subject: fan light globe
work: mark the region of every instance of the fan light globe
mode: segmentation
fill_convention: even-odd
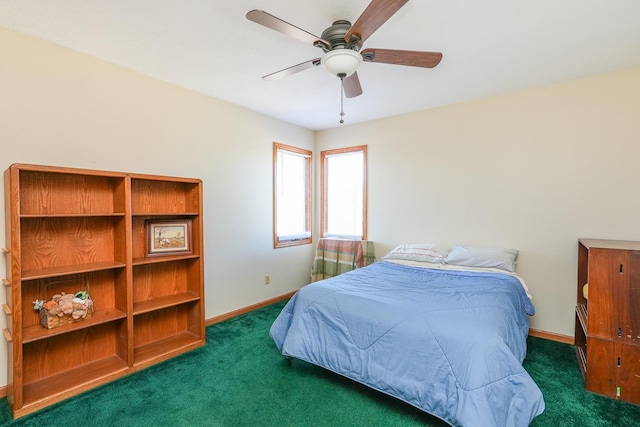
[[[344,48],[345,49],[337,49],[326,53],[321,61],[322,64],[329,73],[335,76],[339,76],[341,74],[345,75],[342,77],[347,77],[353,74],[362,62],[362,56],[357,52],[353,50]]]

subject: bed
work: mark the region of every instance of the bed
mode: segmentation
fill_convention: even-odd
[[[272,325],[270,333],[277,347],[284,356],[312,363],[400,399],[455,426],[526,426],[545,409],[542,393],[523,367],[530,316],[535,313],[526,284],[514,273],[517,251],[496,258],[493,248],[455,247],[449,250],[430,245],[404,245],[396,248],[380,261],[335,277],[313,283],[302,288],[292,297]]]

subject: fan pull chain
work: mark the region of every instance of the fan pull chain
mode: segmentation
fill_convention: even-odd
[[[343,125],[344,121],[343,118],[345,114],[344,111],[344,77],[347,76],[343,73],[337,74],[340,79],[341,83],[340,93],[341,109],[340,115],[341,117],[339,123]]]

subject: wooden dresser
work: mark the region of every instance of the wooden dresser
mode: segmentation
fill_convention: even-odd
[[[590,239],[579,239],[578,248],[577,300],[575,330],[575,345],[579,364],[587,390],[603,395],[640,405],[640,242]]]

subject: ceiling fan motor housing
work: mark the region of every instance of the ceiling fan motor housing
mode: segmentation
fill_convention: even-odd
[[[357,51],[360,48],[357,46],[352,46],[345,40],[345,36],[353,24],[346,20],[337,20],[329,27],[322,32],[321,37],[325,41],[329,42],[330,46],[329,50],[333,50],[339,48],[349,48]]]

